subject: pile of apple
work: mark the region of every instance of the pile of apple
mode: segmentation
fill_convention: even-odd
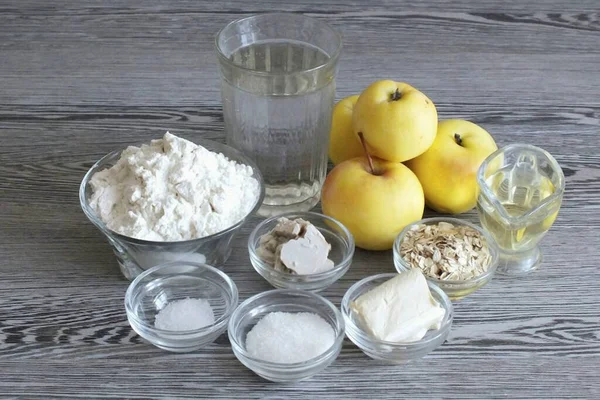
[[[335,166],[327,177],[322,190],[322,208],[324,213],[342,222],[353,234],[358,247],[370,250],[386,250],[392,247],[394,239],[405,226],[422,218],[425,206],[442,213],[457,214],[471,210],[476,204],[478,193],[476,173],[483,160],[497,149],[494,139],[484,129],[466,120],[449,120],[439,121],[435,105],[425,94],[405,83],[384,80],[373,83],[360,94],[343,99],[334,107],[330,137],[329,157]]]

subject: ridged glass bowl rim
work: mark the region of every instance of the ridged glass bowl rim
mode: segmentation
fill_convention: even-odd
[[[248,249],[251,261],[254,267],[267,272],[271,275],[283,281],[288,280],[292,277],[299,279],[305,278],[309,283],[327,279],[333,277],[351,263],[355,250],[355,245],[354,238],[350,231],[340,222],[333,218],[323,214],[315,212],[292,212],[294,211],[280,214],[267,218],[257,225],[250,234],[248,240]],[[345,250],[343,259],[331,270],[315,274],[301,275],[294,275],[284,272],[275,270],[272,266],[266,263],[256,254],[256,250],[253,245],[258,239],[258,232],[265,226],[280,218],[284,217],[288,218],[293,217],[302,218],[302,216],[322,219],[333,224],[342,232],[345,237],[344,239],[341,234],[334,232],[338,236],[348,243],[347,250]],[[301,284],[306,282],[298,282]]]
[[[236,69],[253,75],[262,76],[292,76],[301,74],[312,73],[319,71],[337,63],[343,46],[343,39],[341,34],[331,26],[325,22],[317,18],[313,18],[302,14],[291,13],[287,12],[270,12],[266,13],[261,13],[248,16],[237,19],[228,23],[215,34],[214,41],[214,47],[219,59],[224,63]],[[308,69],[290,72],[284,71],[260,71],[244,67],[234,63],[224,54],[219,43],[219,39],[224,31],[234,25],[239,24],[247,20],[253,19],[276,18],[279,16],[285,16],[312,21],[314,23],[321,25],[331,31],[337,39],[338,43],[335,50],[332,55],[326,54],[330,57],[326,62],[315,67]]]
[[[424,273],[426,279],[440,286],[462,288],[472,287],[488,279],[494,274],[499,262],[499,250],[495,241],[487,231],[471,222],[456,218],[450,217],[433,217],[422,219],[406,226],[399,234],[396,238],[393,245],[394,262],[397,272],[403,272],[414,268],[407,263],[401,255],[400,250],[400,246],[406,235],[414,226],[422,224],[429,225],[441,222],[446,222],[455,225],[460,225],[467,226],[477,231],[485,238],[491,257],[490,264],[485,272],[473,278],[464,280],[444,280],[432,277]],[[402,267],[397,266],[399,261]]]
[[[167,335],[171,337],[179,337],[186,340],[186,337],[205,336],[218,330],[226,326],[231,316],[237,307],[239,298],[236,284],[228,275],[216,268],[208,264],[192,262],[176,261],[157,265],[143,272],[134,279],[128,287],[126,291],[124,302],[127,315],[139,326],[149,332],[160,335]],[[136,292],[144,279],[161,271],[180,266],[191,267],[197,272],[204,271],[209,271],[219,277],[228,289],[227,294],[232,300],[229,306],[222,315],[212,324],[199,329],[179,331],[166,330],[154,327],[138,317],[134,310],[135,305],[134,300]],[[164,275],[158,275],[157,279]],[[216,281],[210,280],[214,283]]]
[[[275,369],[288,371],[303,370],[320,365],[329,359],[332,355],[336,353],[341,345],[345,336],[345,321],[339,309],[331,302],[322,296],[312,292],[295,289],[274,289],[259,293],[249,298],[240,304],[233,313],[229,320],[228,329],[228,335],[234,353],[239,353],[243,358],[260,367],[270,369]],[[336,333],[336,337],[331,347],[321,354],[308,360],[294,363],[280,363],[268,361],[253,357],[245,350],[245,344],[238,342],[238,335],[235,328],[236,321],[242,317],[241,313],[250,303],[262,300],[264,302],[265,299],[276,295],[283,295],[302,296],[311,298],[320,302],[327,306],[335,315],[336,327],[331,327],[336,331],[339,327],[339,332]]]
[[[79,198],[81,207],[88,219],[102,231],[107,234],[128,242],[141,245],[162,246],[171,244],[176,245],[183,245],[195,243],[201,241],[208,241],[219,238],[236,230],[242,226],[250,216],[254,215],[262,204],[265,194],[264,184],[262,175],[257,165],[249,158],[239,151],[225,144],[206,139],[194,139],[192,143],[204,147],[209,151],[221,153],[230,160],[240,164],[244,164],[251,167],[253,171],[253,177],[258,181],[259,187],[259,194],[254,205],[249,213],[237,223],[221,231],[214,234],[199,238],[179,241],[152,241],[135,238],[121,234],[110,229],[106,225],[96,214],[91,208],[85,192],[90,180],[94,173],[107,169],[115,163],[123,151],[132,146],[138,146],[151,143],[148,141],[127,146],[120,149],[112,151],[104,156],[94,163],[84,176],[79,187]],[[233,155],[236,159],[231,159]]]
[[[383,279],[388,280],[396,277],[399,273],[383,273],[367,277],[355,283],[348,289],[343,297],[341,304],[341,308],[342,314],[346,323],[346,329],[351,335],[355,334],[360,341],[360,345],[355,342],[359,347],[363,347],[363,343],[368,343],[377,346],[387,346],[408,351],[419,348],[425,347],[438,339],[446,333],[451,327],[453,320],[454,312],[451,300],[443,290],[432,282],[428,282],[429,289],[434,292],[441,301],[440,305],[444,308],[446,312],[439,329],[429,336],[418,341],[410,342],[393,342],[381,340],[373,337],[366,332],[359,326],[355,324],[350,316],[351,310],[350,303],[354,300],[350,300],[359,297],[354,294],[360,291],[365,285],[373,281]]]

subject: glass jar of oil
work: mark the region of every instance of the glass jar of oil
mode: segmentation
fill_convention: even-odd
[[[556,219],[562,201],[565,185],[563,172],[556,160],[545,150],[531,145],[513,144],[497,150],[484,161],[478,171],[477,179],[480,191],[477,206],[481,224],[496,241],[500,250],[500,261],[497,272],[507,274],[524,274],[532,271],[540,265],[542,257],[538,244]]]

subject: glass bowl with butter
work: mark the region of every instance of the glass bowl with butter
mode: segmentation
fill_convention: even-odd
[[[387,273],[370,276],[356,283],[348,289],[342,300],[341,309],[346,325],[346,336],[368,356],[374,359],[394,364],[403,364],[423,357],[444,343],[449,334],[453,319],[453,309],[451,301],[441,289],[425,279],[420,271],[416,270],[402,273]]]
[[[467,221],[455,218],[445,217],[435,217],[420,220],[406,226],[397,237],[393,246],[394,263],[397,271],[402,272],[413,268],[420,269],[428,281],[438,286],[453,300],[458,300],[474,292],[489,283],[493,276],[498,265],[498,250],[494,239],[483,229]]]
[[[317,292],[325,289],[342,277],[350,267],[355,249],[354,238],[347,228],[335,219],[315,212],[289,212],[269,218],[260,223],[249,235],[248,246],[251,263],[258,273],[276,288],[296,289]]]

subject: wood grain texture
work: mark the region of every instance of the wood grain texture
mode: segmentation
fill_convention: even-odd
[[[0,329],[0,398],[220,398],[305,399],[309,398],[506,399],[600,399],[600,281],[596,279],[600,254],[600,155],[600,6],[596,0],[560,1],[431,0],[418,2],[314,1],[203,2],[199,1],[0,1]],[[540,145],[555,155],[567,175],[567,190],[560,216],[542,244],[545,260],[538,272],[519,279],[495,278],[490,285],[456,304],[455,321],[448,342],[421,361],[393,368],[368,359],[348,340],[334,365],[307,382],[281,386],[263,381],[235,360],[225,334],[207,349],[184,355],[170,354],[145,343],[128,326],[122,300],[128,283],[121,276],[109,246],[80,210],[77,193],[81,178],[94,161],[111,150],[162,135],[167,130],[192,140],[200,136],[223,141],[223,125],[212,37],[219,28],[236,17],[269,10],[299,11],[326,20],[343,33],[345,45],[337,81],[337,98],[356,93],[378,78],[405,80],[426,92],[435,101],[441,118],[467,118],[487,128],[501,146],[515,141]],[[256,219],[245,226],[235,242],[233,255],[223,268],[238,284],[241,300],[271,287],[250,267],[245,240]],[[352,282],[374,273],[393,271],[392,254],[358,251],[348,274],[322,293],[337,305]],[[476,223],[474,212],[463,217]]]

